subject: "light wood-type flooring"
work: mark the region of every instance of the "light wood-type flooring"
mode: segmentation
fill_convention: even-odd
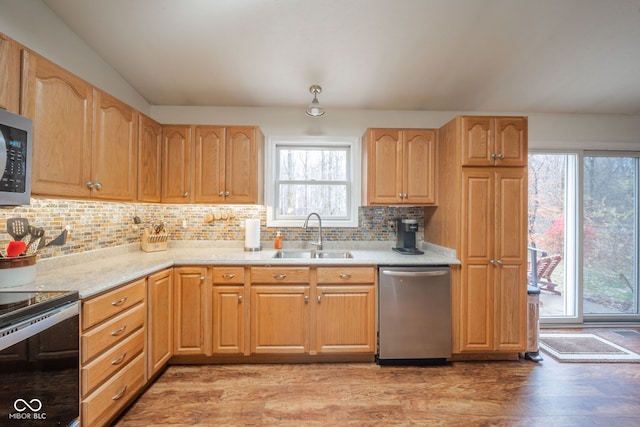
[[[374,364],[242,365],[171,366],[130,408],[117,422],[117,426],[187,425],[214,426],[546,426],[640,426],[640,363],[559,363],[543,353],[544,361],[537,364],[526,360],[502,362],[457,362],[437,367],[381,367]],[[598,335],[640,353],[640,336],[625,337],[614,332],[626,327],[583,330]]]

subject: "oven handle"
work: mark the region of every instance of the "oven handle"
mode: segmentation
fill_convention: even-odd
[[[448,274],[450,272],[447,270],[421,271],[404,271],[386,270],[382,270],[382,274],[385,275],[395,277],[426,277],[443,276]]]
[[[0,331],[0,351],[12,346],[37,334],[57,324],[75,316],[79,316],[79,302],[77,301],[56,308],[29,318],[19,323],[7,327]]]

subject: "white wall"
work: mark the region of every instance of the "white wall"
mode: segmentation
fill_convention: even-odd
[[[137,109],[163,123],[260,125],[266,135],[296,135],[361,136],[366,127],[417,127],[434,128],[440,126],[456,115],[466,112],[346,110],[332,109],[328,105],[326,115],[316,119],[306,117],[302,109],[278,108],[173,107],[169,106],[151,106],[112,68],[107,64],[67,27],[39,0],[0,0],[0,31]],[[545,114],[521,112],[471,112],[477,114],[523,114],[529,116],[529,144],[531,148],[572,149],[629,149],[640,150],[640,116],[602,115]]]

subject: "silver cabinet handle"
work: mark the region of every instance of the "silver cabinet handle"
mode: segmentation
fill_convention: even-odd
[[[229,273],[228,274],[224,274],[221,276],[225,279],[231,279],[235,277],[235,274]]]
[[[126,296],[116,301],[114,301],[110,304],[113,306],[120,306],[126,301],[128,297]]]
[[[127,325],[126,324],[124,325],[118,329],[111,332],[112,337],[113,336],[117,336],[123,333],[126,329]]]
[[[317,296],[317,300],[320,304],[321,300],[321,296],[319,296],[321,295]]]
[[[498,260],[495,262],[499,265],[503,265],[503,261],[502,260]]]
[[[352,277],[352,275],[348,273],[341,273],[340,272],[339,277],[343,279],[348,279]]]
[[[503,159],[504,158],[504,154],[500,153],[500,155],[499,153],[497,157],[500,159]]]
[[[230,196],[230,192],[228,191],[226,191],[225,194],[225,196]]]
[[[127,352],[124,352],[121,356],[113,360],[112,360],[111,364],[113,365],[117,365],[121,363],[125,358],[127,354]]]
[[[498,156],[494,153],[491,153],[491,157],[492,159],[496,159],[497,157]]]
[[[304,296],[304,301],[307,302],[309,301],[309,296],[307,295]]]
[[[402,277],[426,277],[443,276],[448,274],[448,271],[444,270],[426,271],[402,271],[382,270],[382,274],[389,276]]]
[[[100,190],[102,188],[102,184],[98,182],[94,184],[94,186],[96,190]]]
[[[243,296],[241,295],[238,296],[238,301],[241,302],[243,301]]]
[[[219,194],[219,196],[224,196],[224,191],[220,191]]]
[[[205,279],[205,276],[201,276],[200,279],[202,281],[206,280]]]
[[[273,277],[278,280],[282,280],[287,277],[287,274],[283,273],[279,274],[274,274]]]
[[[88,184],[86,184],[89,189],[93,188],[94,187],[94,183],[90,181],[88,182],[86,183]]]
[[[189,193],[190,192],[186,191],[183,193],[183,197],[188,197]]]
[[[408,193],[404,193],[403,196],[404,198],[408,198]]]
[[[118,393],[112,397],[112,400],[116,401],[123,397],[127,390],[128,386],[129,385],[125,385],[123,389]]]

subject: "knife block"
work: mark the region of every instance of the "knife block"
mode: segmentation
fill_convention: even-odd
[[[151,232],[149,228],[145,228],[141,240],[141,249],[146,252],[167,251],[168,233],[164,232],[157,233]]]

